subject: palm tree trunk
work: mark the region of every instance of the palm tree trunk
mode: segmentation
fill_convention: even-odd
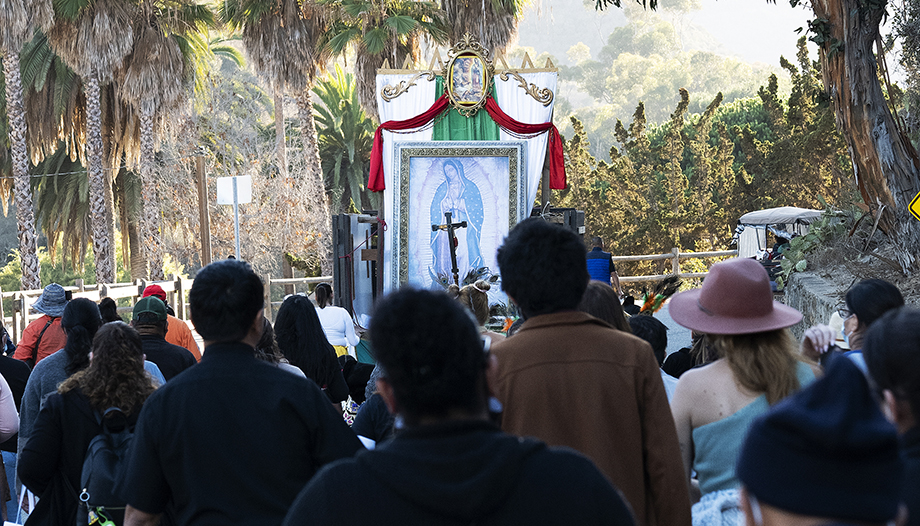
[[[152,280],[163,280],[163,259],[160,234],[159,207],[156,190],[154,167],[153,112],[148,109],[140,109],[140,145],[141,149],[140,168],[142,183],[143,214],[141,224],[141,233],[143,240],[145,257],[149,265],[149,275]]]
[[[37,240],[29,172],[28,168],[29,164],[26,141],[26,124],[18,54],[7,51],[3,55],[3,62],[6,85],[7,113],[10,123],[10,137],[12,162],[17,210],[18,236],[21,268],[21,290],[41,289],[39,261],[37,255]]]
[[[910,214],[909,205],[920,189],[920,160],[915,149],[893,120],[877,77],[877,66],[873,47],[879,35],[879,25],[885,13],[885,3],[873,7],[854,0],[816,0],[811,4],[818,20],[826,19],[831,38],[821,46],[822,71],[825,88],[834,100],[837,125],[848,144],[859,190],[866,203],[882,215],[879,225],[899,249],[897,259],[905,273],[915,267],[920,249],[920,224]],[[877,210],[878,204],[884,205],[885,210]],[[836,49],[835,43],[842,44],[842,49]]]
[[[115,207],[118,211],[120,229],[122,233],[121,245],[122,247],[122,259],[124,267],[130,274],[132,280],[143,278],[142,274],[135,277],[136,270],[132,262],[133,256],[128,233],[129,216],[127,208],[127,198],[125,184],[126,172],[120,171],[116,176],[113,190],[115,198]]]
[[[99,79],[94,73],[84,77],[84,85],[86,100],[86,152],[90,199],[90,212],[93,235],[93,244],[96,284],[111,283],[115,282],[114,260],[111,240],[108,235],[106,212],[106,179],[103,168],[103,148],[101,118],[101,107]]]
[[[285,131],[284,110],[284,96],[282,84],[279,80],[274,83],[274,112],[276,135],[276,155],[279,172],[283,177],[287,177],[288,171],[288,166],[286,156]]]
[[[332,244],[331,221],[328,202],[326,194],[319,150],[310,87],[298,94],[297,100],[301,125],[301,135],[303,143],[303,153],[305,157],[305,181],[310,201],[317,205],[310,208],[316,213],[314,225],[319,234],[319,252],[321,267],[321,273],[326,276],[331,275],[332,271]]]

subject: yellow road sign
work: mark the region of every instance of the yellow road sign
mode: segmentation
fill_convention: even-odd
[[[920,193],[918,193],[911,202],[909,206],[909,209],[913,216],[919,220],[920,220]]]

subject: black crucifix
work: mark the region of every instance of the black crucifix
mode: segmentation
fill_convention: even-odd
[[[457,263],[456,249],[457,245],[457,240],[455,236],[455,230],[459,228],[467,228],[467,222],[463,221],[456,223],[452,223],[451,212],[445,212],[445,224],[441,225],[432,225],[432,231],[445,230],[448,235],[448,243],[451,257],[452,271],[454,281],[459,287],[459,269]]]

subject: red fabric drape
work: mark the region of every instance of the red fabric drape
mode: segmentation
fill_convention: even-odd
[[[491,95],[486,101],[485,108],[493,120],[502,128],[514,134],[527,135],[535,135],[549,130],[550,179],[550,189],[565,189],[566,185],[563,146],[558,130],[552,122],[536,124],[526,124],[515,120],[503,112]]]
[[[514,134],[534,136],[549,130],[550,182],[550,189],[566,189],[566,177],[564,163],[563,145],[557,129],[553,123],[528,124],[517,121],[503,112],[491,95],[486,101],[485,107],[491,118],[502,128]],[[385,182],[382,158],[383,141],[382,134],[383,130],[409,130],[419,128],[427,124],[448,107],[449,101],[446,91],[434,103],[427,111],[415,117],[400,121],[387,121],[380,125],[375,132],[371,155],[368,189],[374,192],[384,191]]]
[[[427,111],[415,117],[400,121],[388,121],[381,124],[376,130],[371,153],[368,189],[374,192],[384,191],[385,181],[382,159],[383,145],[382,130],[408,130],[421,127],[427,124],[448,107],[449,99],[445,91]]]

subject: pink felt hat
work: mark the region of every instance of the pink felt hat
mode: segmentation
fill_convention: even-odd
[[[679,293],[669,301],[669,314],[676,323],[695,331],[709,334],[732,335],[771,331],[791,326],[802,320],[802,314],[795,309],[773,300],[768,274],[762,265],[752,259],[734,259],[713,265],[701,288]]]

